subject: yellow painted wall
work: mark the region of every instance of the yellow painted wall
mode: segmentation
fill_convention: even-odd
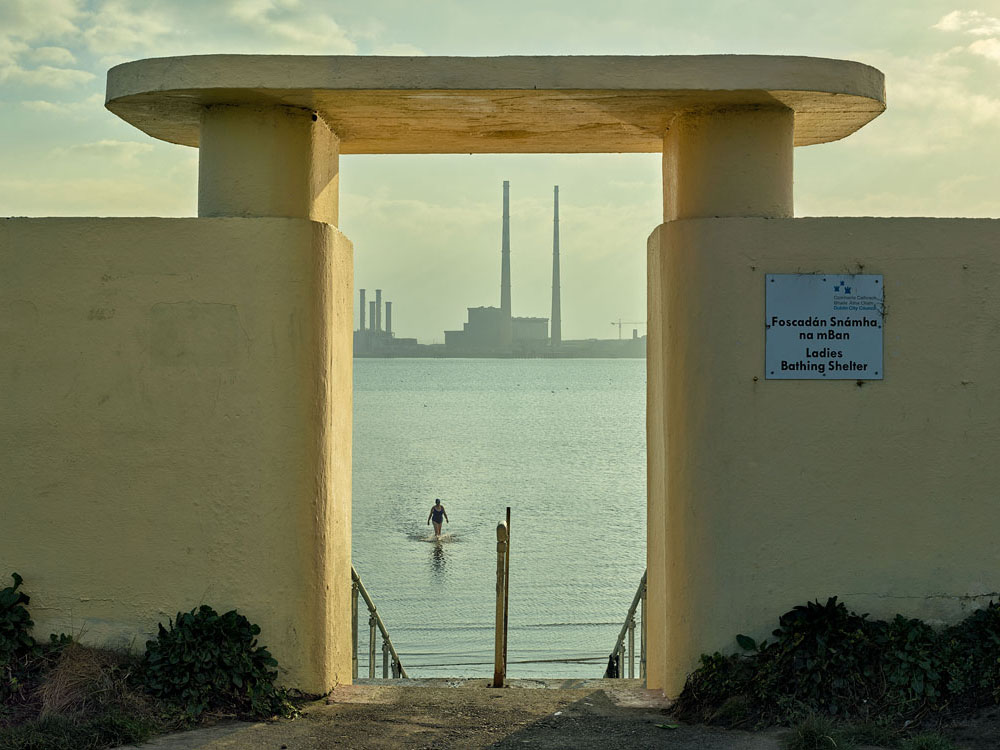
[[[16,570],[24,576],[37,636],[63,631],[95,643],[132,642],[140,649],[158,622],[204,602],[221,611],[235,607],[262,627],[261,639],[284,666],[283,683],[318,692],[350,679],[351,292],[353,267],[351,243],[333,227],[303,219],[1,219],[0,229],[0,577]]]
[[[943,624],[1000,596],[1000,500],[1000,460],[1000,345],[1000,220],[838,218],[834,219],[706,219],[668,222],[654,231],[649,241],[649,602],[649,684],[676,696],[701,653],[736,649],[734,635],[769,636],[779,614],[809,599],[838,595],[850,608],[884,618],[900,612]],[[764,379],[764,273],[883,273],[885,286],[884,381],[768,381]]]

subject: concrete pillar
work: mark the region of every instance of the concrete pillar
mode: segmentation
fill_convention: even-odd
[[[697,111],[676,115],[664,137],[663,168],[664,221],[689,218],[728,217],[757,217],[790,218],[793,214],[793,142],[794,112],[784,107],[745,107],[725,110]]]
[[[307,110],[285,107],[257,107],[230,105],[212,105],[203,108],[200,131],[198,216],[203,217],[239,216],[304,218],[338,225],[339,163],[339,140],[323,120]]]
[[[674,226],[683,235],[684,224],[672,225],[675,220],[723,217],[756,217],[787,218],[793,215],[793,112],[785,108],[746,108],[683,113],[674,118],[664,140],[663,167],[664,225],[655,230],[648,243],[647,432],[647,686],[677,697],[706,640],[703,633],[717,624],[710,613],[712,603],[699,599],[690,538],[703,529],[696,509],[681,489],[692,472],[692,425],[698,425],[706,401],[698,395],[698,379],[687,368],[692,322],[704,314],[702,299],[690,290],[689,263],[678,263],[679,248],[665,240],[664,230]],[[711,350],[711,340],[705,340],[701,348]]]

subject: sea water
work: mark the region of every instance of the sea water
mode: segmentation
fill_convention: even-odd
[[[645,361],[633,359],[358,359],[354,360],[353,561],[383,619],[409,676],[493,676],[496,567],[496,525],[511,506],[511,556],[508,659],[510,677],[600,677],[645,567]],[[435,497],[442,500],[449,518],[439,544],[426,521]],[[362,602],[359,619],[360,675],[367,676],[367,616]],[[381,641],[376,650],[377,675],[381,675]]]

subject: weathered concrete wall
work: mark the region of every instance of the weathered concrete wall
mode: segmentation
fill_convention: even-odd
[[[779,614],[806,600],[838,595],[853,609],[886,618],[898,612],[936,622],[950,621],[1000,595],[1000,549],[994,535],[1000,524],[1000,463],[995,459],[1000,441],[1000,303],[1000,220],[860,219],[709,219],[668,222],[654,231],[649,241],[649,360],[648,446],[649,684],[675,696],[701,653],[735,648],[734,635],[769,636]],[[884,273],[885,292],[884,381],[768,381],[764,379],[764,273]]]
[[[204,602],[222,611],[234,607],[262,626],[262,639],[285,668],[283,682],[317,692],[350,680],[350,541],[352,245],[328,224],[291,219],[0,219],[0,562],[0,576],[15,570],[24,575],[38,635],[63,631],[96,643],[133,641],[139,649],[159,621]]]

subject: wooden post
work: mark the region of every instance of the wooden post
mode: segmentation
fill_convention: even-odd
[[[358,679],[358,586],[356,582],[352,581],[351,598],[352,624],[352,675],[353,679]]]
[[[504,593],[503,643],[503,657],[504,675],[506,674],[507,658],[508,632],[509,597],[510,581],[509,577],[510,569],[511,540],[510,539],[511,508],[507,505],[506,512],[506,524],[507,540],[505,552]]]
[[[506,586],[505,576],[506,572],[507,528],[505,522],[497,524],[497,562],[496,595],[495,655],[495,667],[492,687],[500,688],[504,686],[505,672],[504,652],[506,612],[505,608]]]
[[[388,679],[389,673],[389,650],[388,643],[383,637],[382,646],[382,679]]]

